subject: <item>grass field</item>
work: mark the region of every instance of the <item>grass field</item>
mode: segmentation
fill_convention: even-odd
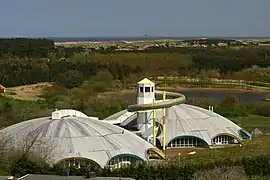
[[[45,83],[40,83],[28,85],[13,87],[7,88],[6,91],[5,95],[11,97],[15,99],[26,100],[36,100],[41,99],[40,96],[42,95],[45,88],[53,86],[52,85],[52,84],[44,82]]]
[[[219,160],[223,160],[227,158],[234,160],[240,158],[245,157],[256,156],[264,154],[269,154],[270,150],[270,143],[266,143],[270,141],[270,136],[263,135],[261,136],[255,137],[250,140],[248,140],[244,143],[242,147],[238,146],[234,147],[216,148],[210,149],[195,149],[196,154],[192,155],[184,156],[179,156],[171,157],[169,161],[179,161],[183,163],[188,163],[209,162],[213,162]]]
[[[249,131],[251,131],[255,128],[259,128],[262,132],[267,133],[267,134],[270,133],[270,117],[266,117],[254,115],[249,115],[251,116],[244,117],[232,118],[231,120],[237,124],[238,124],[242,127]]]

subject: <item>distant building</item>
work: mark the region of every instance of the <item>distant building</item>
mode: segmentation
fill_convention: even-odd
[[[0,83],[0,93],[5,93],[6,92],[6,88],[2,85]]]

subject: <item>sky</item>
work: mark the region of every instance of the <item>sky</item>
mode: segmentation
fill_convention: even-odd
[[[0,7],[0,37],[12,37],[16,36],[31,37],[97,37],[114,36],[118,37],[123,36],[142,36],[146,35],[151,36],[178,37],[196,37],[200,36],[209,37],[270,37],[270,0],[2,0]]]

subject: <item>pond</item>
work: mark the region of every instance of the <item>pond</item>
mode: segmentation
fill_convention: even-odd
[[[185,95],[187,99],[194,99],[201,98],[212,99],[216,100],[221,101],[225,98],[229,96],[236,96],[238,99],[240,103],[251,102],[261,101],[265,99],[266,96],[270,95],[270,92],[249,92],[231,91],[222,90],[214,91],[192,90],[182,90],[180,91],[175,91]]]
[[[173,90],[173,91],[181,93],[185,95],[187,99],[196,99],[200,98],[211,99],[219,101],[221,101],[225,98],[229,96],[236,96],[238,99],[240,103],[250,102],[254,102],[261,101],[265,99],[265,97],[270,95],[270,92],[244,92],[236,91],[216,90],[218,91],[210,90],[190,90],[186,89],[184,90]],[[115,95],[117,96],[117,98],[125,99],[128,103],[132,104],[136,102],[136,92],[134,91],[132,92],[128,92],[124,94]]]

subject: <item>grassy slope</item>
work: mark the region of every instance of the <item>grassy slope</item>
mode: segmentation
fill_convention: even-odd
[[[52,84],[45,82],[44,83],[40,83],[28,85],[13,87],[7,88],[6,91],[5,95],[11,97],[15,99],[26,100],[35,100],[42,99],[39,97],[43,94],[43,90],[48,87],[52,86]]]
[[[245,128],[250,131],[251,131],[255,128],[259,128],[262,132],[269,133],[270,133],[270,117],[266,117],[254,115],[251,115],[246,117],[241,117],[230,119],[234,122],[241,125],[241,127]]]
[[[236,147],[217,148],[213,149],[205,149],[195,150],[197,153],[195,155],[191,155],[178,158],[178,157],[173,158],[172,161],[176,160],[179,161],[179,160],[183,163],[191,163],[206,162],[210,162],[218,160],[227,159],[225,158],[236,159],[251,156],[257,156],[263,154],[269,154],[270,150],[270,143],[265,143],[270,141],[270,136],[257,136],[259,137],[254,137],[253,139],[246,141],[244,145],[241,147],[238,146]]]

